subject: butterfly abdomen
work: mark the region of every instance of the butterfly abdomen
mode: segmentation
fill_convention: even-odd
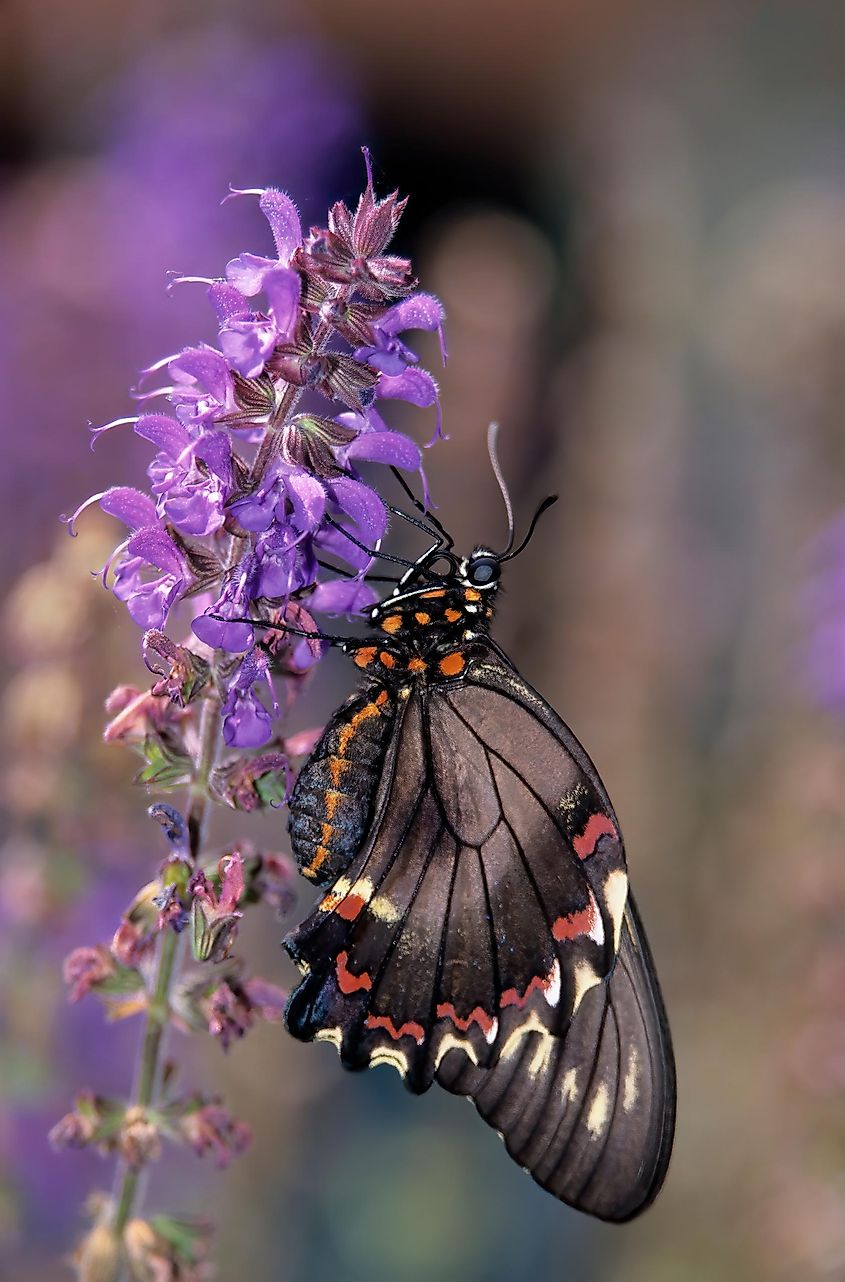
[[[301,873],[316,884],[329,884],[342,873],[358,850],[370,819],[375,788],[380,775],[390,726],[396,709],[386,689],[370,691],[349,701],[330,721],[297,779],[289,804],[289,829],[293,853]]]

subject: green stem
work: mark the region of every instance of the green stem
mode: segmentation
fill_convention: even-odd
[[[155,1104],[160,1084],[162,1060],[170,1014],[170,993],[178,962],[180,938],[173,930],[162,933],[159,946],[154,984],[148,1004],[135,1085],[130,1106],[145,1111]],[[191,859],[198,864],[210,804],[208,783],[217,755],[220,725],[220,702],[215,694],[204,702],[200,723],[199,746],[187,814]],[[142,1172],[121,1161],[116,1172],[112,1232],[120,1240],[128,1222],[137,1214],[142,1192]]]

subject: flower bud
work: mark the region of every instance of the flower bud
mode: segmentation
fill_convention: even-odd
[[[118,1282],[121,1270],[122,1254],[120,1244],[109,1226],[105,1224],[96,1224],[82,1241],[76,1253],[74,1262],[76,1269],[78,1282]]]

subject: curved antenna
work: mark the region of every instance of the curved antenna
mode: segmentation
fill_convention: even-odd
[[[508,559],[514,542],[515,532],[512,502],[503,476],[497,453],[497,441],[499,426],[498,422],[491,422],[488,428],[487,440],[488,452],[494,474],[505,504],[508,524],[508,542],[502,554],[497,554],[500,559]]]
[[[501,561],[512,559],[521,553],[528,544],[532,537],[538,522],[543,513],[546,511],[558,501],[558,495],[552,495],[545,498],[541,503],[535,513],[525,537],[516,549],[507,551],[497,558]]]

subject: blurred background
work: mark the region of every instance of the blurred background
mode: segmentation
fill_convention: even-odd
[[[135,628],[90,574],[114,543],[114,528],[92,516],[72,542],[57,517],[108,483],[138,483],[148,452],[114,432],[91,454],[85,426],[133,412],[127,390],[141,365],[214,333],[201,287],[166,295],[166,270],[215,275],[241,249],[267,252],[266,226],[251,202],[218,203],[229,187],[284,186],[314,222],[332,199],[361,190],[360,144],[373,148],[378,188],[411,194],[399,244],[446,307],[450,360],[441,380],[448,441],[426,458],[432,490],[459,546],[503,539],[504,520],[482,444],[489,419],[502,423],[502,454],[522,523],[549,490],[562,496],[507,583],[498,639],[587,744],[615,801],[674,1028],[679,1078],[678,1139],[666,1189],[643,1220],[617,1230],[560,1207],[517,1169],[473,1112],[439,1091],[414,1101],[390,1069],[348,1077],[329,1049],[299,1046],[278,1027],[262,1027],[228,1053],[200,1040],[190,1070],[256,1128],[255,1146],[223,1176],[187,1154],[163,1162],[150,1204],[214,1216],[220,1277],[265,1282],[568,1282],[690,1282],[845,1278],[845,856],[845,433],[845,18],[839,3],[535,0],[408,3],[260,0],[244,4],[7,1],[0,12],[0,374],[4,420],[2,486],[2,848],[0,852],[0,1276],[20,1282],[60,1280],[92,1186],[109,1186],[111,1164],[47,1148],[46,1132],[79,1088],[126,1089],[138,1030],[131,1021],[109,1027],[93,999],[67,1010],[59,967],[69,948],[110,936],[120,910],[162,856],[128,753],[101,744],[102,699],[118,681],[145,682]],[[291,982],[271,918],[250,924],[243,947],[272,981]],[[282,822],[222,818],[218,834],[283,847]],[[351,688],[351,673],[330,660],[308,716],[313,723]],[[420,410],[390,420],[427,439]]]

